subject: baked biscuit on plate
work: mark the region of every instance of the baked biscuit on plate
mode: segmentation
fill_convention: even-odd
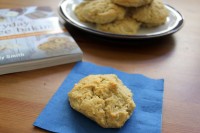
[[[132,14],[133,12],[132,16],[133,18],[142,23],[143,23],[144,26],[149,27],[153,27],[161,25],[165,23],[166,21],[166,19],[168,15],[168,11],[165,7],[162,1],[163,0],[153,0],[153,2],[151,4],[133,9]]]
[[[89,1],[83,6],[79,7],[79,8],[76,13],[78,17],[80,15],[82,17],[88,22],[100,24],[103,24],[113,22],[113,21],[123,19],[125,15],[126,11],[125,9],[113,3],[109,0],[93,0]]]
[[[82,10],[84,7],[88,2],[89,1],[85,1],[76,6],[75,10],[74,11],[75,14],[79,20],[84,22],[87,20],[83,17],[83,13]]]
[[[140,27],[140,23],[133,19],[134,18],[127,18],[129,17],[126,18],[122,20],[118,20],[111,23],[105,24],[99,24],[97,25],[97,29],[101,30],[101,31],[113,33],[117,34],[132,35],[136,34],[138,30]]]

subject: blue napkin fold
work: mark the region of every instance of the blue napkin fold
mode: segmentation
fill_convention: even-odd
[[[164,80],[162,79],[157,80],[149,78],[139,74],[131,74],[125,73],[109,67],[98,66],[94,64],[85,62],[78,62],[72,70],[54,95],[41,113],[36,120],[33,125],[40,128],[53,132],[62,133],[148,133],[160,133],[162,124],[162,110],[163,94],[163,90]],[[94,122],[71,108],[69,103],[67,94],[80,79],[91,74],[116,74],[123,82],[129,89],[131,89],[134,94],[133,98],[136,104],[136,108],[130,118],[121,129],[105,129],[99,126]]]

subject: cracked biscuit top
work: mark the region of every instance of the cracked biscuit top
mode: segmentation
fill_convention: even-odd
[[[82,21],[90,22],[92,23],[103,24],[112,22],[116,20],[120,20],[124,18],[126,11],[125,9],[121,7],[116,5],[109,0],[96,0],[92,1],[87,1],[82,4],[78,5],[75,9],[75,13],[78,18]]]
[[[127,88],[117,76],[113,74],[106,74],[104,75],[90,75],[80,80],[68,94],[71,107],[77,111],[83,114],[87,117],[93,120],[101,126],[105,128],[119,128],[123,126],[126,121],[131,115],[135,107],[135,103],[132,99],[132,95],[131,91]]]
[[[132,14],[133,12],[132,17],[139,22],[140,22],[144,25],[142,26],[149,27],[153,27],[161,25],[165,23],[167,18],[169,14],[168,11],[165,6],[162,0],[153,0],[153,2],[151,4],[133,9]]]

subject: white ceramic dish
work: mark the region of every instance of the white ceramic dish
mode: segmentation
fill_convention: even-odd
[[[169,11],[169,15],[165,24],[158,27],[150,28],[141,28],[136,35],[124,35],[108,33],[106,32],[100,31],[96,29],[94,24],[86,23],[79,21],[79,20],[74,13],[74,10],[77,5],[82,2],[84,1],[82,0],[62,0],[64,1],[60,2],[58,10],[59,14],[63,20],[73,25],[78,28],[91,33],[103,36],[115,38],[126,39],[143,39],[159,37],[169,35],[174,33],[178,31],[182,28],[184,20],[182,15],[174,8],[166,4],[165,5],[168,11]]]

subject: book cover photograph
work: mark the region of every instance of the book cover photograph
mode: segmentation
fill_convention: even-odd
[[[81,60],[82,56],[82,52],[81,50],[75,41],[65,28],[59,23],[59,19],[51,9],[50,7],[38,7],[34,6],[32,7],[21,8],[15,9],[0,9],[0,74],[10,73],[13,72],[30,70],[40,68],[52,66],[62,64],[73,62]]]

